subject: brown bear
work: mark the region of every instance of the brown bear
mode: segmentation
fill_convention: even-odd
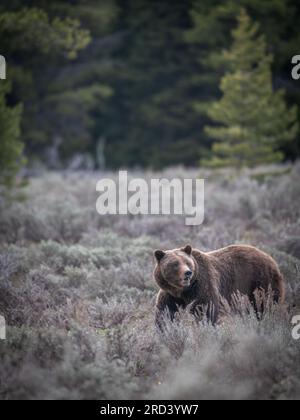
[[[267,293],[271,290],[275,302],[284,303],[284,281],[277,264],[270,256],[254,247],[242,245],[231,246],[208,253],[202,252],[188,245],[183,248],[165,251],[155,250],[156,266],[154,272],[154,278],[160,288],[156,303],[156,324],[160,329],[166,312],[173,321],[175,314],[180,307],[184,308],[191,304],[191,312],[197,315],[202,308],[206,308],[206,315],[213,324],[217,322],[220,310],[221,302],[225,299],[230,305],[233,295],[238,293],[248,296],[251,303],[255,306],[255,290],[261,290]]]

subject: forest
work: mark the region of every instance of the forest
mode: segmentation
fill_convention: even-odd
[[[267,135],[278,138],[268,147],[277,152],[270,160],[296,160],[299,156],[300,137],[297,129],[290,130],[292,125],[299,121],[299,83],[291,77],[293,56],[299,52],[299,2],[288,0],[261,1],[255,0],[210,1],[184,0],[128,0],[124,1],[110,0],[36,1],[2,0],[0,7],[0,21],[1,53],[7,61],[8,81],[0,86],[1,114],[7,125],[1,123],[1,166],[7,173],[15,170],[16,159],[25,159],[30,169],[95,169],[127,167],[160,169],[172,165],[198,166],[216,157],[212,150],[219,137],[213,127],[225,124],[231,131],[230,136],[241,136],[238,126],[244,124],[243,117],[237,113],[249,114],[256,102],[257,115],[249,115],[246,123],[259,127],[264,136],[265,117],[274,130]],[[249,70],[261,63],[260,73],[249,81],[241,81],[240,91],[231,87],[248,60]],[[242,7],[249,17],[248,40],[241,33],[233,35]],[[229,94],[250,96],[248,105],[240,106],[235,98],[225,97],[218,112],[213,106],[222,96],[224,90]],[[234,56],[238,51],[232,51],[235,36],[239,38],[243,56]],[[233,101],[227,121],[219,115],[228,105],[228,100]],[[262,153],[263,159],[267,163],[270,159],[269,153]],[[278,113],[283,122],[279,128]]]

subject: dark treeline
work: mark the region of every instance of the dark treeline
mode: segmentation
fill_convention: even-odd
[[[266,40],[268,52],[273,55],[273,81],[275,89],[284,88],[288,105],[300,104],[300,83],[291,79],[291,57],[300,52],[300,3],[295,0],[184,0],[92,0],[46,1],[2,0],[0,8],[0,25],[1,53],[7,59],[10,93],[5,89],[6,106],[12,110],[19,105],[23,106],[22,117],[15,115],[14,125],[21,124],[21,139],[25,146],[25,153],[29,162],[42,161],[50,167],[80,166],[101,167],[139,166],[159,168],[173,164],[199,165],[200,161],[208,157],[212,142],[204,128],[211,122],[206,110],[207,104],[220,97],[219,83],[224,71],[220,57],[223,50],[229,48],[232,42],[231,32],[236,26],[236,19],[242,5],[254,21],[259,23]],[[285,157],[295,159],[300,155],[300,138],[284,146]]]

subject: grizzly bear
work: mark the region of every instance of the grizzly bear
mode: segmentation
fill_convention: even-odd
[[[175,313],[181,308],[185,308],[189,305],[193,314],[198,315],[205,307],[207,317],[214,325],[218,320],[221,304],[226,300],[231,305],[233,296],[239,293],[247,296],[254,307],[256,306],[255,291],[261,290],[267,293],[271,290],[274,301],[282,304],[284,300],[284,280],[277,264],[270,256],[254,247],[242,245],[231,246],[215,251],[207,253],[194,249],[189,244],[183,248],[165,251],[159,250],[154,251],[156,266],[154,272],[154,278],[160,288],[156,302],[156,324],[160,329],[166,312],[173,321]]]

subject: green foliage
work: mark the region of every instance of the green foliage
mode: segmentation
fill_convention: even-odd
[[[80,21],[71,18],[63,19],[56,17],[51,21],[46,11],[34,7],[32,8],[24,8],[14,11],[3,11],[0,15],[0,34],[4,41],[5,50],[17,53],[23,52],[28,53],[33,52],[47,55],[52,54],[54,50],[60,54],[72,58],[76,58],[78,51],[86,47],[90,40],[89,31],[80,29]]]
[[[297,107],[287,109],[284,99],[284,90],[273,91],[271,70],[272,58],[267,52],[265,37],[258,34],[259,28],[257,24],[253,24],[246,12],[242,10],[238,18],[238,26],[233,32],[233,44],[231,50],[225,52],[223,57],[228,73],[222,78],[220,87],[223,94],[222,98],[209,107],[208,114],[212,120],[221,126],[206,127],[207,135],[218,141],[213,145],[212,152],[213,156],[210,160],[201,162],[214,166],[254,166],[258,164],[276,162],[282,160],[283,155],[280,151],[280,146],[289,141],[294,140],[298,132],[297,115]]]
[[[91,110],[95,110],[99,106],[101,101],[105,102],[113,93],[110,87],[99,83],[95,83],[80,87],[75,85],[71,90],[66,89],[60,92],[53,89],[53,93],[49,94],[45,99],[44,107],[47,109],[47,116],[52,118],[48,118],[47,130],[47,134],[54,138],[58,131],[64,140],[60,147],[62,157],[69,158],[76,153],[84,153],[92,144],[91,134],[94,126],[94,119]],[[63,127],[60,126],[63,122]]]
[[[266,40],[267,49],[273,56],[272,68],[274,77],[274,85],[276,89],[285,88],[287,103],[300,105],[300,98],[296,83],[291,82],[290,69],[290,60],[298,49],[299,43],[299,27],[300,3],[294,0],[275,0],[263,2],[256,0],[234,0],[226,1],[222,0],[206,1],[194,0],[190,13],[193,24],[192,28],[186,32],[186,41],[193,46],[199,63],[199,95],[195,106],[195,110],[202,122],[201,131],[198,135],[203,143],[211,145],[211,141],[204,130],[204,126],[208,125],[207,105],[221,96],[218,88],[220,80],[226,71],[222,54],[224,50],[229,50],[232,41],[231,32],[236,27],[236,16],[240,13],[241,6],[245,8],[253,20],[259,23]],[[298,133],[296,142],[286,142],[282,148],[285,157],[295,159],[299,154],[300,137]],[[206,158],[208,153],[201,155]]]
[[[117,50],[117,62],[120,66],[120,71],[112,76],[112,84],[116,87],[107,114],[99,122],[98,133],[107,136],[106,152],[108,164],[116,168],[125,164],[131,166],[151,166],[155,168],[173,164],[196,164],[199,159],[198,140],[193,134],[201,129],[198,116],[192,112],[192,103],[198,92],[193,76],[195,59],[184,39],[184,31],[189,28],[190,22],[188,7],[192,1],[184,2],[178,0],[150,3],[144,0],[138,2],[131,0],[123,4],[119,27],[125,31],[124,41]]]
[[[23,146],[20,140],[20,123],[22,110],[21,106],[11,107],[7,106],[6,101],[6,96],[10,89],[9,84],[2,81],[0,83],[0,185],[11,186],[14,180],[14,177],[22,160],[21,156],[22,154]]]
[[[263,3],[257,0],[172,0],[149,1],[89,0],[60,1],[32,0],[1,0],[0,21],[1,53],[6,56],[12,88],[9,105],[23,104],[24,109],[21,127],[22,137],[29,160],[40,160],[50,167],[67,167],[80,155],[88,157],[90,162],[97,165],[97,146],[101,138],[103,160],[108,167],[132,166],[161,167],[174,164],[197,165],[199,160],[208,156],[212,143],[204,128],[210,121],[206,112],[207,104],[219,99],[219,82],[226,69],[223,63],[222,51],[231,45],[231,31],[235,26],[236,18],[241,6],[245,7],[251,17],[260,24],[266,39],[267,50],[273,54],[272,68],[275,89],[285,88],[287,103],[300,105],[298,90],[290,76],[290,61],[299,46],[299,26],[300,4],[294,0],[274,0]],[[300,153],[299,134],[296,142],[285,142],[280,148],[285,157],[295,159]]]
[[[90,43],[90,34],[88,30],[82,28],[79,20],[74,17],[58,15],[53,8],[55,3],[50,5],[45,2],[31,2],[27,5],[17,0],[10,3],[5,1],[0,5],[0,28],[1,46],[5,54],[9,71],[8,76],[12,85],[12,90],[10,96],[11,105],[22,104],[24,110],[21,122],[21,139],[25,144],[26,154],[30,157],[35,154],[35,148],[39,154],[38,144],[51,145],[48,128],[51,123],[51,112],[46,117],[45,103],[49,94],[49,82],[51,72],[56,72],[61,64],[77,58],[79,52]],[[46,120],[50,124],[45,124]]]
[[[118,13],[116,1],[100,0],[85,2],[76,1],[73,5],[68,2],[54,2],[49,5],[44,1],[43,7],[47,9],[51,15],[57,15],[74,19],[80,21],[83,27],[88,28],[92,40],[85,52],[81,53],[79,57],[71,62],[64,61],[54,62],[45,73],[44,77],[39,77],[39,91],[41,91],[41,98],[37,111],[42,117],[36,133],[32,126],[28,127],[28,133],[33,133],[33,136],[29,136],[27,143],[37,157],[42,152],[46,163],[50,164],[49,151],[54,150],[57,157],[56,162],[50,162],[55,167],[63,167],[71,161],[73,157],[86,154],[92,167],[95,163],[95,151],[98,140],[101,135],[103,129],[101,125],[99,133],[95,128],[98,123],[99,115],[105,114],[111,97],[114,93],[111,80],[112,65],[110,61],[111,49],[110,35],[113,30]],[[46,78],[47,90],[43,89]]]

